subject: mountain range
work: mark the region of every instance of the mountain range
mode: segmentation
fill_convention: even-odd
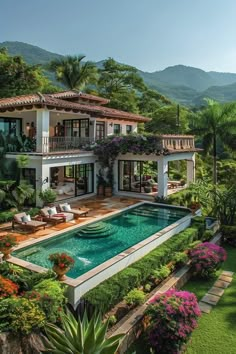
[[[211,71],[207,72],[198,68],[181,65],[175,65],[160,71],[156,71],[151,73],[138,70],[138,72],[148,86],[156,90],[167,97],[176,102],[188,106],[201,106],[204,102],[204,98],[206,97],[214,99],[220,102],[236,101],[236,73],[226,73]],[[58,54],[47,51],[39,47],[26,43],[9,41],[0,43],[0,47],[6,47],[10,55],[19,55],[23,56],[26,62],[30,64],[39,64],[44,65],[54,59],[64,57]],[[101,61],[95,64],[99,67],[101,67],[102,63]],[[52,75],[50,75],[50,79],[52,79]]]

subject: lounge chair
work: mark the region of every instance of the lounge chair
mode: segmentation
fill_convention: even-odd
[[[46,207],[42,209],[41,209],[40,213],[44,221],[46,221],[50,223],[56,224],[73,220],[74,216],[70,213],[64,212],[58,213],[55,207],[51,208],[50,207]]]
[[[23,229],[24,230],[29,230],[33,232],[35,232],[41,227],[43,227],[45,230],[46,224],[47,223],[43,221],[31,220],[31,217],[30,219],[24,211],[23,213],[15,214],[13,219],[12,222],[12,229],[14,229],[16,225]],[[27,220],[28,218],[28,222]]]
[[[71,208],[70,205],[71,204],[65,203],[63,204],[59,204],[59,208],[61,212],[72,213],[76,220],[77,219],[80,217],[87,216],[87,215],[90,210],[89,208],[84,208],[86,207],[75,209]]]

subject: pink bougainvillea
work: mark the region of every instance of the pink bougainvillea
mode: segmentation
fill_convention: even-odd
[[[210,277],[220,266],[226,259],[227,258],[227,254],[225,250],[221,247],[217,245],[207,242],[205,242],[198,245],[189,252],[189,256],[190,258],[195,271],[195,272],[204,277]]]
[[[148,342],[154,353],[173,354],[179,353],[182,347],[188,340],[192,332],[197,325],[197,319],[201,313],[198,305],[196,296],[190,292],[184,291],[169,290],[165,293],[159,295],[152,299],[146,311],[145,323],[147,327],[146,330]]]

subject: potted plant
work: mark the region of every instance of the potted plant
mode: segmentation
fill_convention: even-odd
[[[49,257],[50,262],[53,264],[53,270],[57,275],[57,279],[61,281],[62,280],[64,280],[64,276],[73,266],[75,261],[74,260],[74,259],[65,253],[53,253],[55,254],[51,254]]]
[[[55,191],[50,188],[48,188],[44,190],[39,193],[39,196],[42,201],[43,201],[44,205],[45,207],[45,205],[52,206],[51,203],[52,205],[55,201],[57,197],[57,195],[56,191]]]
[[[4,255],[3,258],[5,260],[9,258],[13,247],[17,244],[16,239],[16,237],[10,234],[6,234],[8,235],[2,236],[0,238],[0,250],[3,254]]]
[[[103,176],[102,171],[100,168],[98,175],[97,176],[97,195],[100,196],[104,196],[104,190],[106,182]]]

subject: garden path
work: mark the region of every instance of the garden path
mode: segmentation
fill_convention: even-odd
[[[199,303],[199,306],[202,312],[206,313],[210,313],[213,307],[217,304],[221,297],[224,293],[224,289],[228,287],[232,281],[232,278],[234,273],[230,271],[223,271],[216,281],[213,285],[213,286],[204,296]]]

